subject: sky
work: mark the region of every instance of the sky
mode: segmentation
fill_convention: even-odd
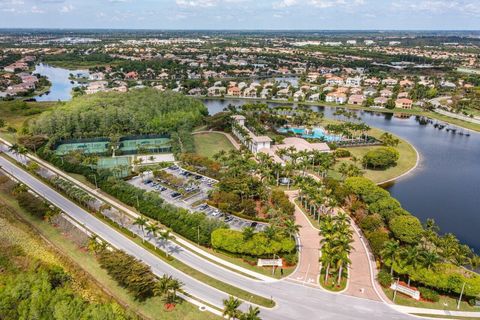
[[[235,29],[326,30],[480,30],[480,0],[0,0],[0,28],[99,28],[146,29]]]

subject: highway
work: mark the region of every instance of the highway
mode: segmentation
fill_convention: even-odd
[[[328,293],[318,288],[314,288],[285,280],[273,282],[267,282],[251,279],[212,263],[193,253],[180,247],[176,244],[169,243],[169,250],[175,258],[202,272],[232,285],[266,297],[273,297],[277,305],[274,309],[261,308],[261,319],[370,319],[408,319],[412,317],[396,311],[387,305],[383,303],[337,294]],[[175,269],[165,262],[133,242],[116,230],[90,214],[30,174],[0,156],[0,166],[7,172],[18,179],[80,223],[116,248],[121,249],[148,264],[156,275],[170,274],[185,283],[185,290],[190,294],[217,307],[222,308],[222,302],[228,295],[197,280]],[[244,303],[244,309],[249,304]]]

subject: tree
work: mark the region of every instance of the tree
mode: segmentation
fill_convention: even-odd
[[[260,311],[259,307],[255,307],[249,306],[249,308],[247,312],[240,315],[240,320],[261,320],[260,316],[259,318]]]
[[[380,137],[380,139],[385,146],[395,147],[398,146],[398,145],[400,141],[399,139],[394,137],[391,133],[385,132]]]
[[[241,313],[238,309],[242,303],[241,301],[240,301],[236,298],[232,296],[231,295],[228,299],[224,299],[223,302],[224,307],[223,312],[223,316],[228,318],[226,319],[233,319],[238,318],[241,314]]]
[[[288,238],[289,236],[292,240],[295,236],[299,231],[301,227],[300,225],[295,224],[295,221],[291,219],[289,219],[285,221],[284,229],[283,231]]]
[[[166,229],[162,231],[161,231],[159,235],[159,237],[162,242],[166,252],[167,257],[169,257],[169,254],[167,246],[168,241],[176,239],[175,238],[171,233],[171,229]]]
[[[245,227],[242,232],[244,240],[244,241],[248,241],[249,240],[253,237],[254,233],[254,228],[252,227]]]
[[[395,237],[401,241],[408,244],[414,244],[419,242],[424,231],[419,219],[411,215],[402,215],[394,218],[390,221],[389,226]]]
[[[384,264],[389,265],[390,265],[390,274],[393,275],[393,268],[397,258],[399,255],[400,244],[399,242],[395,240],[396,241],[388,241],[381,252],[381,256]]]
[[[417,247],[415,246],[411,246],[404,248],[404,249],[401,253],[402,262],[403,266],[408,268],[412,270],[416,270],[421,258],[420,253]],[[409,273],[408,278],[408,286],[410,286],[411,277]]]
[[[142,238],[142,242],[144,242],[145,232],[145,227],[147,224],[147,219],[143,217],[140,216],[136,218],[133,224],[137,226],[141,229],[143,237]]]
[[[0,118],[0,129],[4,128],[6,124],[5,120],[4,120]]]
[[[362,161],[364,166],[375,169],[379,168],[384,169],[396,165],[399,158],[399,152],[395,149],[391,147],[381,147],[376,149],[368,151],[364,156]]]
[[[172,276],[168,276],[164,274],[155,285],[154,291],[154,295],[163,297],[166,304],[174,305],[177,299],[177,292],[183,287],[183,283],[177,279],[173,278]]]

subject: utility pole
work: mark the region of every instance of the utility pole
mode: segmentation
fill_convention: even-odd
[[[272,267],[272,277],[274,275],[275,269],[275,265],[273,262]],[[275,260],[275,253],[273,256],[273,260]]]
[[[392,301],[395,302],[396,294],[397,294],[397,290],[399,283],[399,278],[397,278],[397,282],[395,287],[394,294]]]
[[[461,292],[457,305],[457,311],[460,307],[460,305],[464,291],[466,283],[467,282],[464,282],[462,288]]]

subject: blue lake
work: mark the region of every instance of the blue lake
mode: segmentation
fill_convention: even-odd
[[[69,78],[70,74],[86,76],[90,74],[85,70],[70,70],[62,68],[55,67],[44,64],[38,64],[36,67],[34,72],[47,77],[52,84],[52,85],[48,93],[34,97],[38,101],[59,101],[57,100],[66,101],[71,100],[72,96],[71,92],[73,88],[78,83],[71,83],[71,80]]]

